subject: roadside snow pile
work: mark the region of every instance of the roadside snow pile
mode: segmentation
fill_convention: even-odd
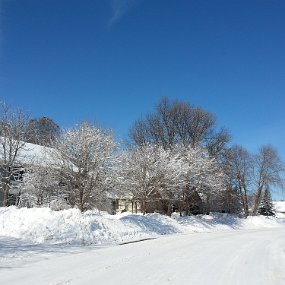
[[[284,226],[284,220],[264,217],[250,217],[245,220],[232,215],[222,214],[216,213],[209,215],[182,217],[175,215],[172,218],[158,214],[149,214],[144,216],[137,214],[126,213],[119,215],[110,215],[96,211],[88,211],[82,214],[79,210],[73,209],[58,211],[53,211],[48,208],[34,208],[30,209],[24,208],[8,207],[10,208],[0,208],[0,236],[4,236],[22,239],[34,243],[42,243],[55,244],[59,243],[70,244],[111,244],[136,240],[164,235],[179,233],[204,232],[209,232],[222,230],[241,229],[254,229],[268,227],[277,227]]]
[[[192,216],[180,217],[178,213],[172,216],[174,217],[179,224],[194,232],[216,231],[234,229],[239,229],[242,227],[242,223],[243,219],[238,218],[237,216],[233,215],[218,213],[212,213],[209,215],[204,215]]]
[[[30,208],[32,209],[22,208],[10,207],[8,208],[0,208],[0,236],[6,236],[23,239],[35,243],[58,243],[81,244],[102,244],[123,242],[156,236],[182,232],[182,228],[172,219],[168,217],[155,214],[145,216],[128,214],[116,215],[101,214],[97,211],[88,211],[82,214],[78,209],[71,209],[60,211],[53,211],[48,208]]]
[[[182,217],[176,217],[177,222],[182,225],[188,228],[188,230],[196,232],[203,232],[207,231],[209,232],[226,230],[237,229],[249,229],[270,228],[274,228],[279,227],[285,225],[285,220],[281,219],[277,219],[273,217],[257,216],[256,217],[250,216],[246,219],[238,217],[234,215],[218,213],[212,213],[209,215],[205,215]]]

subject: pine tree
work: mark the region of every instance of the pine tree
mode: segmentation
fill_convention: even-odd
[[[268,186],[267,186],[264,193],[263,198],[261,202],[261,204],[258,211],[260,215],[269,216],[275,216],[275,211],[271,196],[271,194]]]

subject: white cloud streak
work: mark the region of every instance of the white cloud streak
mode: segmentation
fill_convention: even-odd
[[[111,0],[111,3],[110,3],[112,11],[112,16],[108,24],[109,28],[110,27],[113,25],[127,13],[133,6],[135,4],[139,1],[137,0]]]

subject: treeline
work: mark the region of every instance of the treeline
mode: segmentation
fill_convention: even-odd
[[[0,122],[1,150],[1,189],[4,195],[3,205],[8,206],[9,195],[21,164],[21,154],[24,150],[27,142],[46,146],[46,161],[35,161],[27,166],[17,202],[18,206],[35,206],[52,205],[59,208],[68,207],[77,207],[82,211],[106,205],[108,200],[116,198],[128,199],[140,207],[143,213],[157,211],[170,215],[174,210],[186,213],[206,213],[212,211],[221,211],[231,213],[243,213],[244,215],[273,214],[270,193],[271,187],[281,187],[285,184],[282,176],[284,172],[284,166],[274,148],[270,146],[262,146],[257,154],[251,154],[241,146],[230,146],[230,133],[224,129],[217,129],[215,116],[201,108],[194,107],[188,103],[161,98],[154,111],[134,123],[130,130],[127,142],[123,146],[115,141],[112,131],[104,130],[86,122],[63,132],[54,121],[46,117],[31,119],[22,111],[7,108],[6,104],[2,103]]]

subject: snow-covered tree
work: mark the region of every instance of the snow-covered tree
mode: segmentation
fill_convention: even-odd
[[[50,207],[56,210],[59,210],[64,208],[68,208],[68,195],[66,187],[62,184],[56,170],[48,165],[41,165],[41,163],[35,163],[35,162],[27,166],[26,171],[24,175],[24,182],[22,186],[18,206],[23,207],[40,207],[45,206]]]
[[[184,182],[184,186],[181,193],[182,199],[187,199],[195,190],[202,198],[207,211],[214,210],[212,203],[222,196],[221,194],[224,189],[225,191],[224,180],[224,175],[220,168],[219,168],[215,158],[210,156],[209,155],[206,149],[198,147],[190,147],[176,146],[174,152],[178,154],[180,158],[183,162],[184,171],[183,178]]]
[[[104,131],[96,127],[85,122],[73,129],[70,129],[64,133],[60,140],[55,145],[56,151],[53,152],[54,166],[58,173],[63,184],[67,186],[69,194],[69,199],[70,203],[77,206],[82,211],[84,211],[98,205],[105,196],[106,192],[108,189],[110,180],[109,171],[110,165],[116,145],[113,140],[113,136],[111,132]]]
[[[180,145],[171,150],[166,150],[162,147],[149,144],[122,153],[120,159],[119,175],[118,176],[121,180],[120,187],[129,193],[133,198],[141,203],[142,211],[146,212],[148,203],[153,200],[168,201],[168,206],[176,205],[180,211],[188,211],[193,205],[203,200],[204,204],[209,208],[213,209],[213,205],[208,201],[216,202],[223,197],[224,183],[224,176],[221,170],[217,166],[215,158],[209,156],[206,150],[198,147],[194,148],[190,147],[185,147]],[[170,209],[166,210],[169,214]]]
[[[147,203],[156,199],[167,199],[170,201],[175,198],[175,193],[182,183],[182,173],[184,172],[184,168],[177,156],[173,156],[170,150],[164,150],[162,147],[153,145],[147,145],[139,147],[121,153],[119,160],[118,174],[119,182],[119,186],[127,195],[131,195],[132,199],[140,202],[143,214],[147,209]],[[169,207],[171,206],[169,202]]]
[[[259,207],[258,212],[260,215],[269,216],[275,216],[275,211],[271,196],[270,190],[268,186],[267,186],[265,190],[264,194]]]
[[[21,164],[19,159],[22,151],[24,150],[26,144],[25,139],[28,135],[29,131],[28,124],[29,120],[27,115],[21,110],[17,109],[11,109],[4,103],[0,103],[0,189],[3,193],[3,206],[8,206],[9,202],[9,192],[12,186],[13,181],[17,179],[18,173],[18,169]]]

